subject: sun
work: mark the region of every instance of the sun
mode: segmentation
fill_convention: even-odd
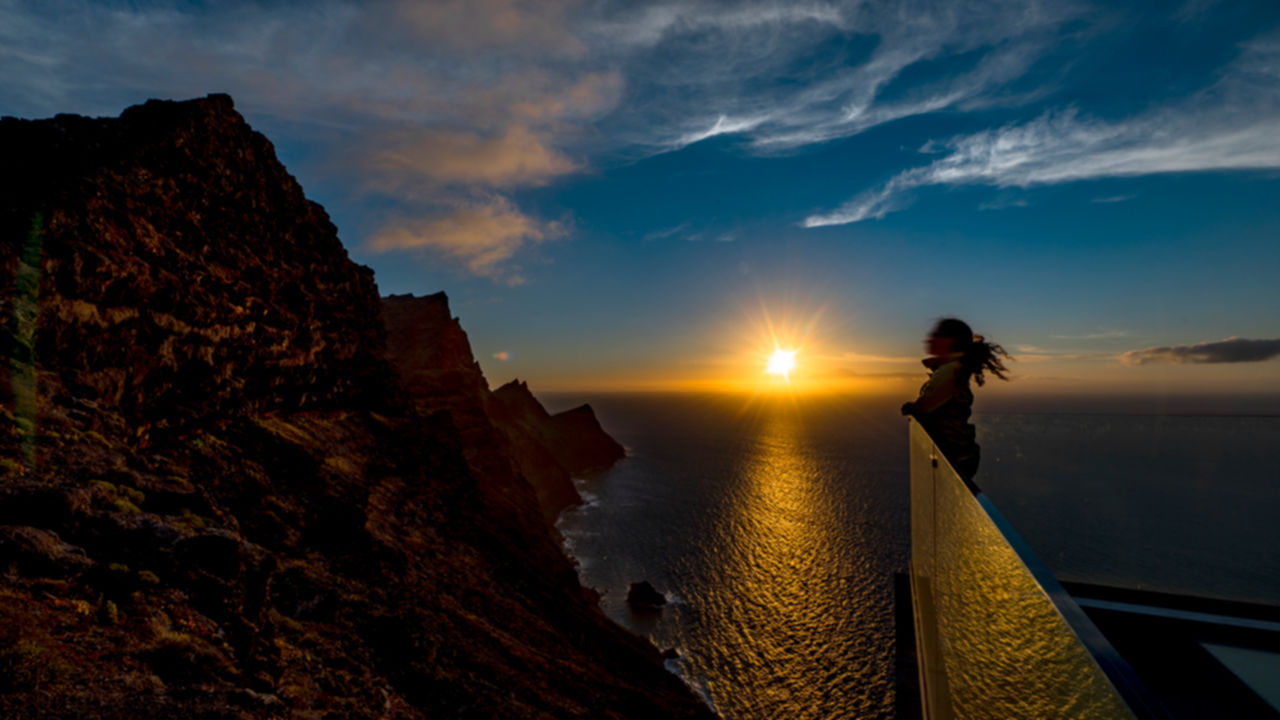
[[[784,378],[789,378],[789,374],[795,367],[795,359],[796,351],[790,350],[776,349],[770,358],[766,369],[766,373],[774,375],[779,375]]]

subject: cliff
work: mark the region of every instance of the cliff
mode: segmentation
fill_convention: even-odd
[[[394,295],[383,298],[382,318],[388,333],[387,356],[398,370],[419,413],[447,412],[466,440],[466,457],[476,475],[493,487],[509,487],[518,476],[530,485],[549,527],[563,509],[582,502],[571,479],[611,465],[626,454],[622,447],[601,428],[589,405],[551,416],[522,382],[513,381],[492,392],[470,349],[467,335],[450,311],[445,293],[428,296]]]
[[[419,413],[446,412],[466,440],[466,457],[475,474],[487,485],[497,488],[512,486],[519,477],[531,486],[548,528],[563,509],[581,502],[568,472],[554,456],[566,442],[546,442],[536,429],[517,422],[508,408],[490,388],[471,352],[467,336],[456,318],[452,317],[444,292],[425,297],[395,295],[383,298],[383,321],[389,332],[388,357],[399,370],[413,403]],[[590,437],[589,442],[614,442],[607,435]],[[541,406],[530,394],[529,399],[541,410]]]
[[[490,393],[442,296],[424,299],[434,323],[405,334],[393,299],[379,299],[371,272],[350,262],[328,218],[279,163],[268,140],[248,127],[226,95],[179,103],[151,101],[111,119],[0,120],[0,353],[0,589],[0,717],[609,717],[711,717],[709,712],[663,665],[655,649],[605,620],[557,547],[524,464],[556,457],[544,437],[536,436],[547,456],[519,455],[522,440],[501,429],[502,402]]]
[[[588,404],[553,415],[549,414],[529,390],[526,383],[514,380],[493,391],[489,414],[510,440],[514,457],[522,459],[524,472],[538,488],[548,487],[546,493],[552,504],[544,509],[558,511],[556,504],[570,504],[560,488],[573,489],[571,477],[585,475],[609,466],[625,456],[625,449],[603,430]],[[580,502],[575,490],[572,501]]]

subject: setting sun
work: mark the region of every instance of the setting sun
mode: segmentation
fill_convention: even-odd
[[[769,360],[766,370],[767,374],[781,375],[786,379],[795,366],[795,359],[796,351],[777,349],[772,355]]]

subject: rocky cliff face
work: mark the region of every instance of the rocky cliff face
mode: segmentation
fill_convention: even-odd
[[[522,458],[507,454],[521,446],[489,413],[496,406],[442,297],[408,309],[378,298],[370,271],[350,263],[329,220],[279,164],[268,141],[248,127],[225,95],[182,103],[150,102],[111,120],[64,116],[42,121],[0,120],[0,353],[0,665],[0,717],[703,717],[711,715],[661,664],[655,649],[610,624],[590,602],[551,536]],[[402,336],[398,311],[435,313],[433,331]],[[393,330],[389,353],[381,316]]]
[[[552,524],[563,509],[581,502],[571,479],[608,466],[625,456],[623,448],[603,431],[588,405],[552,417],[527,388],[527,384],[515,380],[492,392],[471,352],[468,339],[458,320],[452,316],[444,292],[425,297],[395,295],[383,298],[383,320],[389,334],[387,356],[399,370],[411,398],[419,413],[446,412],[462,433],[467,445],[466,455],[473,470],[492,487],[501,488],[526,483],[531,486],[548,525]]]
[[[556,515],[564,507],[581,501],[573,487],[571,477],[584,475],[608,467],[625,456],[625,449],[603,430],[588,404],[554,415],[549,414],[529,390],[526,383],[514,380],[494,391],[488,407],[490,416],[509,439],[512,455],[519,460],[521,469],[537,489],[545,512]]]

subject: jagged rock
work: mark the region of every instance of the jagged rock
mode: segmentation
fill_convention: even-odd
[[[395,307],[380,300],[370,271],[351,262],[322,208],[307,200],[266,139],[248,127],[226,95],[179,103],[152,101],[112,118],[0,119],[0,358],[0,488],[0,545],[9,560],[0,573],[0,641],[13,677],[0,679],[2,717],[319,717],[520,717],[707,718],[713,715],[663,665],[657,649],[606,620],[555,543],[514,443],[489,418],[494,401],[443,296],[407,304],[405,318],[425,317],[432,331],[404,334]]]
[[[550,441],[559,451],[563,463],[575,473],[587,472],[608,466],[625,456],[625,449],[603,430],[589,404],[585,404],[552,416],[551,421]]]
[[[635,609],[648,610],[659,609],[667,603],[665,596],[659,592],[647,581],[642,581],[630,585],[627,597],[628,604]]]
[[[388,331],[388,356],[401,373],[413,402],[421,413],[446,412],[467,442],[469,464],[495,488],[513,488],[523,481],[532,487],[548,527],[552,526],[562,509],[581,503],[571,476],[608,466],[623,455],[622,448],[601,428],[587,405],[552,417],[520,380],[512,381],[492,392],[471,352],[467,336],[449,310],[447,295],[439,293],[430,296],[394,295],[383,298],[383,318]]]
[[[590,406],[586,404],[554,415],[549,414],[528,388],[527,383],[515,379],[494,391],[494,397],[503,403],[515,418],[540,439],[559,465],[573,475],[580,475],[608,467],[625,456],[625,449],[603,430]]]
[[[92,566],[93,562],[82,549],[64,542],[52,531],[26,526],[0,526],[0,568],[12,568],[25,575],[36,577],[65,577],[82,572]]]

